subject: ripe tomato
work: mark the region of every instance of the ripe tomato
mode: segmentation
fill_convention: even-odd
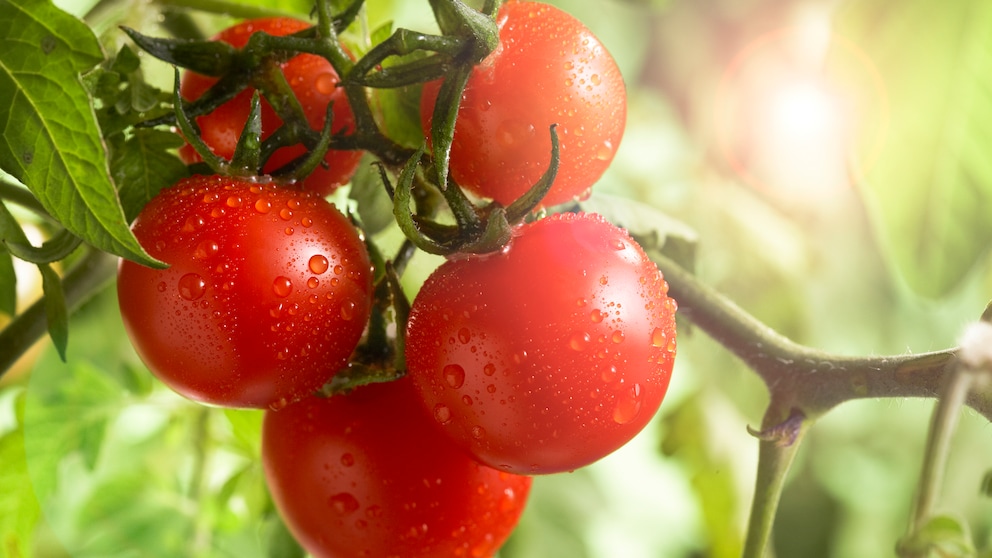
[[[626,92],[618,66],[599,40],[574,17],[552,6],[534,2],[504,3],[497,16],[500,46],[473,70],[460,104],[451,151],[450,172],[461,186],[507,206],[535,184],[549,166],[551,146],[549,126],[555,122],[560,140],[560,166],[554,185],[542,202],[546,207],[584,196],[612,161],[622,136],[626,117]],[[421,102],[421,119],[425,130],[429,131],[440,82],[426,83]]]
[[[409,375],[436,422],[459,444],[484,463],[511,472],[527,474],[567,471],[589,464],[622,446],[651,420],[667,391],[675,353],[675,302],[667,296],[667,285],[657,268],[627,233],[594,214],[560,214],[521,227],[504,252],[446,261],[427,280],[413,302],[405,348]]]
[[[439,557],[489,557],[502,545],[518,521],[529,494],[531,478],[498,471],[479,463],[454,446],[425,416],[407,379],[362,387],[345,396],[307,398],[280,411],[266,413],[263,428],[262,454],[267,481],[277,508],[297,540],[316,557],[432,558]]]
[[[224,177],[194,176],[160,192],[142,211],[133,225],[134,234],[150,254],[171,266],[161,271],[124,260],[118,271],[118,296],[125,328],[140,357],[161,380],[186,397],[207,403],[236,407],[282,406],[320,387],[345,364],[360,339],[370,314],[372,285],[370,259],[358,230],[331,204],[314,194]]]
[[[340,78],[327,60],[313,54],[299,54],[281,65],[283,74],[302,106],[311,127],[319,131],[324,125],[327,104],[334,102],[332,129],[333,133],[345,133],[354,130],[354,118],[343,89],[337,87]],[[196,118],[204,142],[219,156],[229,159],[233,156],[236,144],[249,115],[253,89],[249,88],[212,112]],[[303,181],[303,187],[325,196],[350,179],[358,167],[361,151],[330,150],[325,157],[327,168],[320,166]],[[238,48],[244,48],[253,32],[263,31],[276,36],[288,35],[308,28],[308,23],[290,18],[270,18],[245,21],[221,32],[215,38]],[[181,94],[185,100],[195,100],[218,80],[192,72],[184,72],[181,83]],[[277,150],[262,169],[267,173],[275,171],[306,152],[304,145],[294,145]],[[281,121],[269,104],[263,98],[261,108],[263,139],[267,137],[281,125]],[[187,144],[179,150],[180,157],[188,164],[200,161],[199,155]]]

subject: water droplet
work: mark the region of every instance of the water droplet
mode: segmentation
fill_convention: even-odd
[[[280,398],[274,401],[269,404],[269,408],[273,411],[280,411],[288,405],[288,402],[286,398]]]
[[[342,303],[340,311],[340,315],[343,320],[348,321],[353,320],[356,307],[356,303],[352,301],[346,301]]]
[[[374,505],[366,508],[365,514],[368,518],[373,519],[378,518],[382,516],[382,510],[380,506]]]
[[[653,346],[661,348],[667,346],[667,335],[665,331],[661,328],[655,328],[652,333],[651,341]]]
[[[335,75],[326,71],[316,77],[314,83],[314,89],[322,95],[330,95],[335,91],[337,80]]]
[[[618,371],[615,366],[610,366],[608,369],[604,369],[601,374],[601,379],[607,383],[611,383],[617,380],[618,375]]]
[[[293,216],[293,211],[288,208],[282,208],[279,213],[280,218],[284,220],[290,220]]]
[[[219,245],[216,241],[210,240],[201,241],[194,250],[193,257],[196,259],[204,259],[216,255],[219,251]]]
[[[608,281],[609,281],[607,276],[604,275],[599,278],[599,283],[604,286],[608,285]]]
[[[333,269],[333,273],[336,275],[341,275],[344,271],[344,269],[342,265],[335,265]]]
[[[328,259],[323,255],[318,254],[313,256],[309,259],[308,266],[312,273],[319,275],[327,271],[329,264]]]
[[[476,425],[471,430],[471,434],[474,439],[479,440],[485,437],[486,432],[483,427]]]
[[[599,74],[592,74],[590,77],[590,81],[593,85],[597,86],[601,84],[602,80]]]
[[[593,323],[601,323],[605,316],[603,312],[598,309],[594,309],[590,314],[590,318]]]
[[[165,292],[167,289],[167,284],[163,281],[164,282],[159,282],[157,286],[157,290],[160,292]]]
[[[493,394],[495,393],[497,389],[495,385],[496,384],[488,384],[486,389],[488,393]]]
[[[434,407],[434,416],[437,421],[441,424],[447,424],[451,419],[451,413],[450,409],[446,406],[442,404],[439,404]]]
[[[473,400],[470,396],[466,395],[462,397],[462,401],[464,405],[469,406],[473,405]]]
[[[356,498],[351,493],[339,493],[330,497],[328,502],[331,507],[338,515],[343,516],[348,515],[354,512],[359,508],[359,504]]]
[[[523,121],[512,119],[506,119],[498,127],[495,133],[496,140],[501,144],[508,147],[513,146],[527,139],[533,134],[535,129],[533,125]]]
[[[307,282],[307,286],[312,289],[313,289],[319,286],[319,280],[315,277],[310,277]]]
[[[461,388],[465,380],[465,371],[460,365],[454,364],[448,364],[443,368],[442,373],[446,383],[453,389],[457,389]]]
[[[312,226],[313,225],[313,221],[311,218],[307,217],[303,217],[300,222],[300,223],[304,228],[308,228]]]
[[[614,239],[612,243],[612,245],[613,249],[617,251],[621,251],[625,249],[626,245],[622,240],[618,239]]]
[[[179,295],[186,300],[193,301],[199,299],[205,294],[206,288],[206,282],[199,274],[193,273],[187,273],[180,278],[178,282]]]
[[[466,328],[462,328],[457,332],[458,339],[462,344],[466,344],[470,342],[471,338],[471,332]]]
[[[257,212],[261,214],[267,214],[271,209],[271,203],[268,199],[260,198],[255,202],[254,207]]]
[[[496,373],[496,368],[494,364],[492,363],[488,363],[484,366],[483,371],[486,376],[492,376]]]
[[[619,330],[615,330],[612,335],[612,339],[614,343],[619,344],[623,342],[625,337],[623,332]]]
[[[223,217],[226,213],[226,209],[223,207],[216,207],[212,209],[210,215],[214,218],[218,218]]]
[[[574,332],[571,337],[569,343],[570,348],[576,351],[582,351],[586,349],[591,340],[589,333],[585,332]]]
[[[619,395],[617,401],[613,414],[613,420],[620,425],[630,423],[639,413],[641,406],[641,401],[642,391],[639,384],[635,384]]]
[[[613,155],[613,145],[609,140],[605,140],[598,150],[597,149],[596,158],[603,161],[607,161],[611,159]]]
[[[182,228],[182,232],[191,232],[204,225],[205,223],[204,219],[200,215],[195,215],[187,218]]]
[[[289,278],[282,276],[277,276],[273,282],[273,291],[276,296],[283,298],[287,297],[292,291],[292,283]]]
[[[341,456],[341,464],[345,467],[350,467],[354,465],[355,459],[353,455],[349,453],[346,453]]]
[[[238,195],[230,195],[226,200],[226,205],[231,208],[239,208],[242,204],[242,198]]]

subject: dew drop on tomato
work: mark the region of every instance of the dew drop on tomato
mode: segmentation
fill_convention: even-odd
[[[254,203],[254,208],[258,213],[262,214],[266,214],[270,212],[272,208],[271,203],[268,199],[260,198]]]
[[[445,424],[451,421],[451,412],[447,405],[439,404],[434,407],[434,416],[437,421],[441,424]]]
[[[626,424],[633,420],[639,413],[641,406],[642,391],[639,384],[634,384],[632,387],[622,393],[618,396],[616,406],[613,413],[613,420],[619,424]]]
[[[287,297],[292,291],[292,283],[290,279],[283,276],[279,276],[274,279],[273,284],[273,291],[276,296],[283,298]]]
[[[335,90],[337,81],[335,76],[330,73],[322,73],[315,78],[314,85],[315,89],[322,95],[331,95]]]
[[[213,240],[204,240],[198,244],[194,251],[193,257],[196,259],[206,259],[215,255],[219,252],[219,244]]]
[[[357,511],[360,506],[358,501],[352,494],[344,492],[336,494],[330,497],[328,501],[330,506],[338,515],[343,516],[349,515]]]
[[[574,332],[571,337],[569,343],[570,348],[575,351],[584,351],[587,347],[591,340],[589,333],[585,332]]]
[[[354,316],[356,305],[353,301],[346,301],[341,305],[340,315],[343,320],[348,321],[352,320]]]
[[[178,284],[179,293],[182,298],[189,301],[194,301],[199,299],[205,294],[206,288],[206,282],[199,274],[193,273],[187,273],[180,278]]]
[[[325,273],[329,267],[328,259],[323,255],[318,254],[313,256],[309,259],[308,266],[311,272],[318,275]]]
[[[652,335],[651,341],[653,346],[661,348],[667,346],[667,335],[665,331],[661,328],[657,328],[653,330]]]
[[[461,388],[465,380],[465,371],[460,365],[454,364],[448,364],[443,369],[442,373],[447,385],[454,389],[458,389]]]

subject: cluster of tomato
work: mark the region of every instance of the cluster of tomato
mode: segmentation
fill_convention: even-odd
[[[421,287],[400,330],[407,368],[396,381],[367,385],[333,397],[313,395],[349,363],[373,313],[374,271],[362,231],[323,196],[351,178],[359,152],[330,150],[326,163],[296,189],[259,178],[196,175],[162,191],[143,209],[132,229],[149,253],[170,265],[162,271],[123,261],[117,288],[125,327],[140,356],[155,375],[184,396],[212,405],[268,409],[263,426],[263,460],[271,493],[290,530],[316,556],[490,556],[505,542],[525,506],[533,475],[569,471],[591,463],[623,445],[649,422],[666,392],[675,354],[675,304],[659,271],[629,234],[594,214],[558,213],[514,227],[510,241],[496,253],[450,256]],[[550,206],[583,196],[610,163],[623,131],[626,102],[621,74],[601,43],[572,16],[544,4],[511,1],[497,15],[501,45],[473,71],[461,102],[451,150],[451,178],[480,197],[509,205],[535,183],[549,163],[551,141],[546,132],[553,122],[560,133],[560,171],[542,205]],[[323,126],[327,104],[333,102],[335,133],[347,134],[355,124],[333,69],[325,59],[303,53],[283,63],[282,70],[315,129]],[[197,119],[204,141],[220,156],[231,157],[250,108],[251,90]],[[245,22],[224,32],[217,38],[240,48],[257,29],[281,36],[307,27],[305,23],[282,19]],[[180,91],[192,100],[211,86],[212,79],[187,72]],[[423,87],[422,121],[428,131],[439,85],[431,82]],[[285,164],[305,150],[298,145],[272,155],[263,171]],[[278,116],[262,103],[263,136],[279,126]],[[185,148],[180,154],[188,164],[198,159]]]

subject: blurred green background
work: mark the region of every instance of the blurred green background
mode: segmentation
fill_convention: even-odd
[[[611,195],[634,200],[651,209],[629,219],[677,232],[667,218],[678,219],[696,242],[696,274],[770,326],[801,343],[845,355],[899,354],[947,348],[992,297],[992,2],[969,0],[943,4],[918,0],[559,0],[554,2],[584,21],[616,56],[629,87],[628,128],[615,160],[587,207],[611,207]],[[67,364],[45,342],[0,384],[0,555],[10,557],[277,557],[301,555],[281,524],[266,493],[258,457],[261,412],[212,410],[183,400],[150,378],[124,337],[112,288],[84,306],[72,320]],[[768,395],[759,379],[702,332],[683,322],[673,385],[655,421],[628,446],[587,469],[536,479],[528,509],[501,558],[739,557],[756,466],[757,442],[745,430],[761,422]],[[933,402],[899,399],[845,403],[814,425],[793,468],[777,518],[774,551],[779,557],[893,557],[895,541],[905,533]],[[981,492],[982,478],[992,467],[992,426],[967,409],[954,440],[939,508],[966,518],[976,547],[992,548],[992,498]],[[123,22],[151,34],[162,34],[160,12],[183,10],[182,2],[62,1],[56,3],[87,20],[112,43],[124,40],[112,25]],[[368,0],[367,17],[371,28],[391,19],[398,26],[430,29],[427,2]],[[162,88],[170,87],[171,69],[146,60],[147,77]],[[438,260],[419,257],[405,279],[413,289]],[[239,3],[306,12],[308,4],[258,1]],[[211,33],[231,21],[225,17],[196,16]],[[394,229],[378,237],[385,246],[397,241]]]

